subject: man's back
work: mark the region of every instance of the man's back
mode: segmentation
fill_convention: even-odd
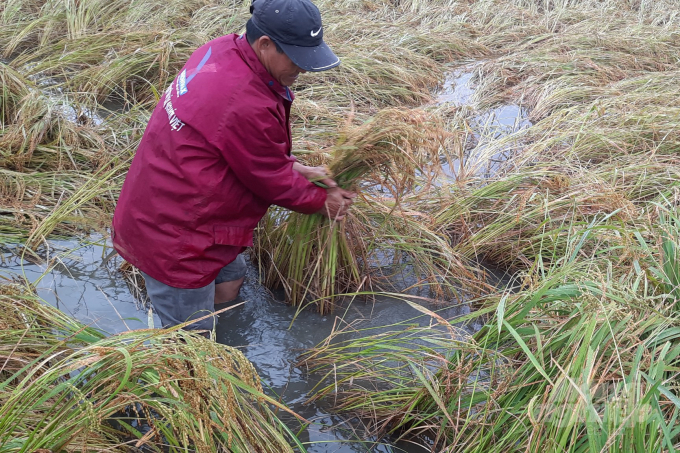
[[[166,284],[184,288],[199,288],[213,280],[221,268],[234,259],[246,247],[252,244],[252,231],[271,203],[304,212],[316,212],[324,205],[325,191],[312,185],[292,169],[289,113],[293,94],[273,80],[258,60],[243,36],[229,35],[212,41],[197,50],[164,93],[150,120],[123,187],[114,218],[113,244],[124,258],[154,278]]]

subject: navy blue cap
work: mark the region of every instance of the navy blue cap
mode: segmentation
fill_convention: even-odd
[[[320,12],[316,6],[309,0],[254,0],[250,8],[252,15],[252,22],[257,28],[280,46],[288,57],[299,67],[307,71],[317,72],[327,70],[340,65],[340,60],[323,41],[323,29]]]

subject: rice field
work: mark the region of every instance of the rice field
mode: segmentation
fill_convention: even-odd
[[[672,0],[319,0],[328,44],[343,59],[340,68],[299,77],[293,109],[294,154],[309,165],[328,165],[341,184],[360,193],[346,220],[338,224],[273,208],[259,226],[252,254],[264,285],[282,288],[291,304],[330,314],[348,295],[419,294],[412,302],[469,303],[476,311],[462,319],[444,319],[432,312],[432,328],[398,325],[346,339],[341,331],[301,356],[299,366],[323,378],[311,398],[331,405],[339,413],[360,419],[372,435],[404,439],[433,452],[605,452],[670,452],[680,449],[680,291],[679,229],[680,175],[680,4]],[[122,182],[155,102],[194,49],[218,35],[243,32],[250,2],[154,0],[4,0],[0,8],[0,244],[39,261],[47,239],[107,231]],[[165,441],[177,451],[300,451],[304,448],[271,411],[253,368],[237,351],[178,332],[141,331],[106,337],[37,302],[29,287],[2,285],[3,322],[0,428],[2,451],[70,451],[160,449]],[[485,326],[475,334],[464,334],[456,325],[477,320]],[[143,433],[132,420],[142,417],[153,421]],[[411,275],[407,284],[394,282],[399,272]],[[496,283],[493,273],[505,274],[505,283]]]

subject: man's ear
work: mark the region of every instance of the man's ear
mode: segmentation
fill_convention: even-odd
[[[252,45],[253,51],[254,49],[256,53],[258,53],[265,49],[264,42],[266,37],[265,36],[261,36],[261,37],[254,41]]]
[[[273,42],[268,36],[263,36],[259,38],[260,44],[263,49],[268,49],[271,44],[272,46]]]

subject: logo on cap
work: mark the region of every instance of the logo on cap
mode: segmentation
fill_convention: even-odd
[[[311,33],[310,33],[312,37],[316,37],[320,32],[322,28],[321,26],[315,33],[312,29]]]

